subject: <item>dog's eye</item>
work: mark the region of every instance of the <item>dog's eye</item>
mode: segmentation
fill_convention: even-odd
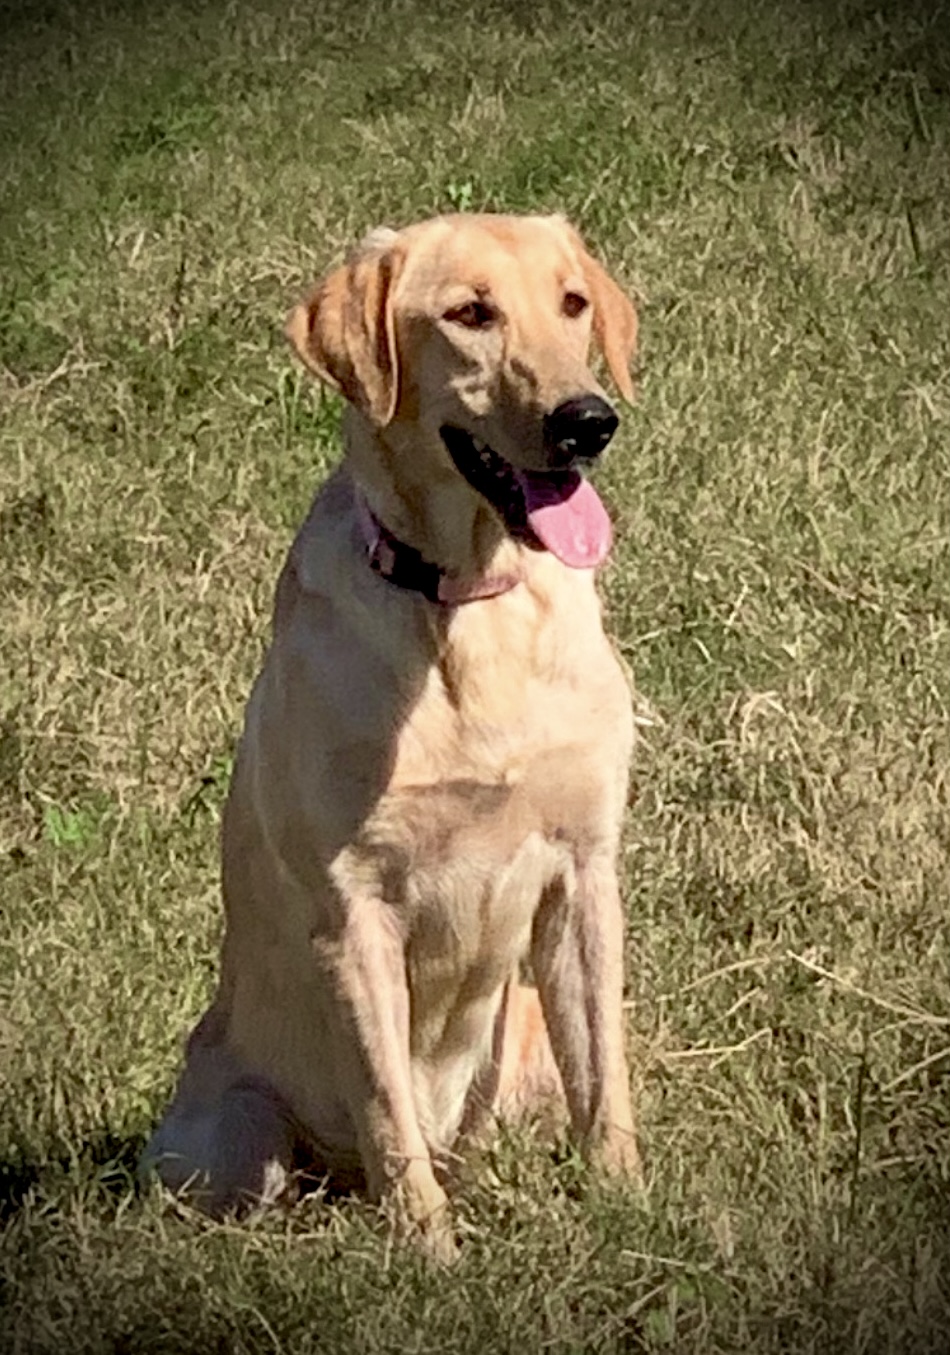
[[[566,316],[570,318],[577,318],[588,308],[589,304],[588,300],[582,295],[576,292],[567,292],[564,297],[563,302],[563,311]]]
[[[449,321],[471,329],[483,329],[491,326],[497,318],[495,310],[485,302],[479,301],[472,301],[459,306],[455,307],[446,312],[444,318]]]

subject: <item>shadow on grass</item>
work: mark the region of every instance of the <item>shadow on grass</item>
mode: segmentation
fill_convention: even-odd
[[[117,1205],[135,1182],[138,1161],[146,1142],[144,1133],[124,1136],[109,1130],[103,1130],[79,1144],[73,1153],[39,1157],[14,1151],[0,1162],[0,1227],[6,1224],[27,1204],[34,1193],[57,1193],[66,1179],[94,1180],[107,1199],[111,1196]]]
[[[60,1197],[66,1182],[94,1181],[106,1203],[111,1198],[115,1207],[128,1197],[131,1188],[137,1195],[143,1187],[138,1175],[139,1162],[149,1136],[142,1133],[125,1136],[104,1129],[81,1143],[74,1153],[40,1157],[13,1152],[0,1163],[0,1229],[5,1225],[39,1193],[48,1198]],[[335,1204],[350,1200],[367,1200],[365,1176],[359,1169],[339,1170],[328,1173],[317,1171],[305,1153],[299,1152],[292,1165],[296,1188],[295,1201],[311,1200]]]
[[[938,1165],[919,1159],[866,1182],[846,1217],[814,1217],[790,1251],[785,1274],[730,1263],[710,1264],[704,1242],[702,1260],[691,1263],[685,1241],[660,1230],[636,1241],[644,1220],[613,1196],[587,1219],[602,1243],[591,1257],[593,1289],[578,1275],[576,1330],[612,1330],[617,1343],[589,1348],[635,1352],[704,1347],[716,1353],[740,1347],[758,1353],[822,1351],[822,1355],[943,1355],[950,1302],[950,1221],[946,1180]],[[156,1231],[152,1253],[147,1233],[136,1231],[136,1247],[153,1257],[153,1291],[147,1300],[124,1271],[129,1234],[113,1228],[121,1207],[128,1202],[145,1136],[102,1130],[78,1145],[72,1154],[47,1158],[10,1156],[0,1164],[0,1223],[11,1223],[37,1199],[55,1208],[30,1245],[37,1269],[23,1261],[7,1282],[6,1301],[36,1350],[57,1349],[40,1330],[54,1255],[58,1283],[74,1290],[72,1322],[88,1324],[98,1346],[116,1352],[234,1350],[250,1339],[246,1309],[228,1297],[235,1282],[246,1301],[249,1293],[289,1347],[304,1338],[294,1269],[283,1261],[284,1246],[268,1251],[265,1237],[247,1254],[235,1229],[211,1233],[219,1270],[210,1290],[191,1273],[190,1239],[208,1237],[198,1223],[188,1223],[170,1239]],[[512,1277],[486,1268],[486,1243],[508,1246],[522,1224],[500,1219],[474,1182],[467,1202],[481,1218],[467,1249],[473,1264],[444,1314],[429,1314],[433,1340],[448,1339],[452,1306],[458,1319],[473,1302],[485,1304],[485,1327],[473,1324],[471,1345],[452,1343],[452,1350],[503,1349],[482,1287],[512,1283]],[[377,1288],[389,1265],[379,1254],[379,1275],[361,1243],[348,1250],[346,1231],[314,1271],[312,1218],[292,1249],[315,1289],[315,1306],[339,1302],[334,1261],[344,1263],[352,1293],[338,1316],[337,1340],[327,1350],[348,1349],[340,1333],[378,1302]],[[90,1261],[83,1228],[58,1235],[54,1220],[68,1221],[67,1193],[91,1184],[95,1185],[98,1223],[105,1225]],[[298,1161],[300,1194],[322,1205],[362,1196],[363,1181],[357,1172],[328,1179],[308,1173],[306,1160]],[[569,1217],[535,1222],[547,1250],[560,1255],[559,1229],[571,1234],[586,1205],[578,1198]],[[630,1244],[643,1248],[641,1289],[654,1295],[628,1319],[621,1319],[631,1294]],[[393,1272],[428,1296],[437,1279],[409,1267]],[[575,1160],[554,1161],[552,1195],[574,1180]],[[542,1288],[547,1281],[529,1254],[521,1285]],[[108,1283],[95,1271],[96,1311],[86,1311],[88,1278],[100,1264],[106,1267]],[[392,1315],[393,1332],[401,1332],[406,1313],[397,1305]]]

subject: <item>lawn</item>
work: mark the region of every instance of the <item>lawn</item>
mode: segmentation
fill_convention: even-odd
[[[461,3],[457,0],[238,0],[200,5],[30,1],[0,4],[0,977],[0,1348],[14,1352],[554,1352],[943,1354],[950,1346],[950,8],[892,0],[723,0]],[[564,210],[638,301],[642,331],[640,393],[598,478],[618,539],[603,581],[611,626],[636,675],[641,734],[625,843],[629,1033],[649,1183],[642,1195],[611,1188],[584,1169],[568,1144],[508,1134],[471,1166],[458,1197],[463,1257],[450,1273],[393,1244],[380,1217],[360,1200],[316,1198],[248,1224],[210,1224],[135,1186],[135,1157],[173,1087],[183,1034],[208,1000],[219,938],[216,833],[243,705],[267,639],[272,584],[296,524],[337,455],[339,405],[297,371],[279,329],[301,288],[372,224],[399,224],[445,209]]]

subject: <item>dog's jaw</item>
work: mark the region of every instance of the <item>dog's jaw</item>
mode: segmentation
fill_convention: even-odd
[[[542,472],[518,469],[484,442],[460,428],[445,424],[439,432],[458,472],[499,513],[510,536],[534,548],[548,550],[571,568],[593,568],[604,562],[612,543],[612,530],[609,518],[594,488],[571,466]]]
[[[444,424],[440,429],[440,435],[458,472],[473,489],[486,499],[501,517],[509,533],[517,539],[526,539],[532,544],[537,544],[528,532],[525,503],[514,467],[484,442],[461,428]]]

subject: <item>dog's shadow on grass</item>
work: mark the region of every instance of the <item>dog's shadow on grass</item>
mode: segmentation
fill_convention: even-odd
[[[78,1143],[74,1151],[40,1156],[12,1151],[0,1162],[0,1228],[28,1205],[33,1197],[61,1191],[63,1182],[69,1179],[86,1182],[94,1181],[98,1189],[118,1202],[127,1196],[130,1187],[135,1183],[137,1166],[146,1142],[145,1133],[124,1135],[105,1129]]]
[[[0,1229],[7,1224],[34,1199],[60,1197],[66,1182],[94,1184],[102,1200],[113,1199],[116,1208],[133,1192],[137,1194],[151,1185],[140,1177],[139,1166],[149,1136],[146,1131],[124,1135],[104,1128],[78,1144],[74,1151],[43,1156],[10,1151],[0,1162]],[[295,1189],[293,1203],[309,1200],[334,1204],[355,1199],[366,1199],[366,1178],[360,1169],[342,1170],[329,1174],[315,1169],[311,1159],[302,1153],[292,1164]]]

